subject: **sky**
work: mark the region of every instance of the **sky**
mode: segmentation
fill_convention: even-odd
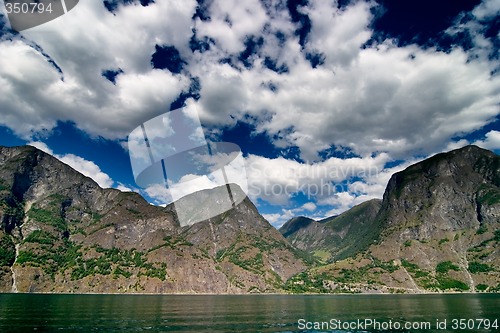
[[[381,198],[391,175],[431,155],[472,144],[500,153],[500,0],[381,1],[281,0],[85,0],[60,18],[19,33],[11,29],[5,8],[0,4],[0,145],[11,146],[30,144],[51,154],[94,180],[102,187],[138,192],[154,205],[166,204],[171,198],[163,187],[140,187],[135,182],[127,139],[132,131],[149,120],[181,107],[196,110],[206,141],[235,143],[240,147],[250,198],[268,221],[278,227],[292,217],[301,215],[317,219],[339,214],[357,204],[373,198]]]

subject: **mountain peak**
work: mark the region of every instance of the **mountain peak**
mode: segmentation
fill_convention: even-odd
[[[280,228],[280,232],[295,246],[301,249],[313,252],[324,261],[331,261],[346,257],[354,254],[361,249],[369,245],[373,240],[375,235],[374,230],[378,230],[378,227],[373,224],[381,205],[381,200],[377,199],[373,199],[362,203],[339,215],[328,218],[318,221],[303,217],[296,217],[290,220]]]
[[[324,224],[314,223],[287,237],[292,243],[311,252],[326,261],[330,258],[330,264],[297,277],[293,281],[299,290],[318,292],[391,292],[420,293],[430,291],[483,291],[498,292],[500,288],[500,256],[498,250],[500,242],[500,157],[492,152],[473,146],[469,146],[435,155],[393,175],[387,186],[382,203],[378,202],[378,213],[376,202],[371,214],[366,214],[367,203],[357,206],[337,217],[329,219]]]
[[[288,244],[281,234],[262,217],[247,198],[223,213],[192,225],[180,226],[178,216],[170,207],[164,208],[150,205],[137,193],[101,188],[91,179],[82,175],[57,159],[33,147],[0,147],[0,245],[3,251],[0,257],[0,291],[18,290],[24,292],[85,292],[208,293],[239,293],[279,291],[290,276],[306,268],[302,254]],[[203,203],[186,200],[192,204],[191,213],[203,208]],[[226,188],[222,187],[197,195],[206,197]],[[232,193],[239,196],[244,192],[232,186]]]
[[[315,221],[313,219],[306,217],[302,216],[298,216],[293,218],[289,220],[284,224],[283,224],[279,230],[284,236],[285,237],[287,237],[291,235],[301,229],[305,228]]]
[[[500,183],[500,157],[490,151],[471,145],[445,153],[437,154],[425,160],[415,164],[393,175],[389,181],[384,196],[384,206],[399,206],[402,211],[408,211],[404,206],[411,202],[413,207],[416,201],[423,205],[438,201],[446,201],[449,208],[453,211],[453,206],[476,205],[480,201],[484,191],[489,192],[496,192]],[[451,200],[452,195],[457,200]],[[482,214],[479,210],[476,214]]]

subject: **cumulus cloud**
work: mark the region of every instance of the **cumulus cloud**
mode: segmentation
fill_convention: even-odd
[[[215,137],[238,121],[251,122],[256,132],[266,134],[277,148],[298,147],[303,162],[252,155],[246,156],[250,196],[276,204],[287,204],[295,194],[318,189],[312,197],[316,206],[329,205],[333,214],[371,197],[380,197],[390,175],[418,156],[425,156],[468,143],[468,140],[451,141],[484,127],[499,115],[500,95],[500,76],[493,74],[499,67],[493,56],[495,45],[486,35],[484,22],[492,19],[499,9],[499,0],[485,0],[470,13],[461,15],[445,33],[455,37],[465,32],[471,36],[472,46],[466,50],[458,46],[444,52],[433,47],[401,46],[391,39],[366,44],[373,36],[373,8],[379,5],[371,1],[355,1],[339,9],[336,1],[314,0],[299,8],[300,14],[308,16],[312,27],[304,41],[296,33],[299,23],[293,22],[283,1],[208,1],[203,14],[208,20],[195,15],[198,3],[194,0],[171,2],[158,1],[142,7],[137,0],[120,6],[111,14],[100,1],[83,1],[67,15],[14,37],[0,40],[1,124],[10,127],[17,135],[28,139],[37,133],[53,129],[59,121],[71,121],[91,135],[121,140],[134,128],[145,121],[165,112],[181,93],[189,91],[194,77],[199,84],[199,99],[189,98],[187,104],[196,107],[209,136]],[[152,68],[150,60],[158,44],[176,48],[184,64],[178,73]],[[321,157],[319,153],[332,147],[348,148],[359,157],[343,159]],[[97,177],[100,171],[76,156],[66,155],[66,159]],[[476,144],[493,149],[498,146],[498,131],[492,131]],[[145,190],[150,196],[164,202],[170,199],[162,186]],[[407,161],[396,168],[385,168],[386,163],[395,159]],[[101,74],[108,69],[118,73],[113,83]],[[189,48],[194,40],[205,41],[204,50]],[[101,184],[113,184],[103,174],[100,179]],[[326,175],[314,175],[320,169],[329,171]],[[319,60],[315,63],[310,62],[312,54]]]
[[[119,183],[118,184],[115,188],[123,192],[140,192],[136,189],[133,189],[125,184]]]
[[[490,150],[500,150],[500,131],[492,130],[485,134],[484,138],[482,139],[471,142],[468,140],[464,139],[454,142],[449,143],[446,150],[458,149],[471,144],[476,145],[482,148]]]
[[[244,43],[247,36],[260,35],[264,26],[269,20],[260,0],[248,0],[244,2],[236,0],[226,0],[224,1],[212,1],[208,10],[211,18],[208,22],[197,19],[196,26],[199,36],[213,38],[223,52],[231,54],[236,54],[243,51],[245,47]]]
[[[247,172],[250,197],[254,199],[259,198],[275,204],[285,205],[289,203],[291,198],[298,194],[302,194],[312,199],[319,200],[330,197],[344,189],[344,182],[354,178],[366,180],[374,177],[384,170],[384,166],[390,159],[387,154],[383,153],[373,157],[369,156],[362,158],[348,158],[344,159],[332,157],[324,161],[313,164],[304,163],[279,157],[272,159],[254,155],[247,156]]]
[[[370,9],[374,4],[360,1],[344,9],[338,9],[336,1],[312,0],[310,6],[302,9],[310,18],[312,22],[312,29],[308,39],[307,48],[313,51],[320,52],[325,55],[325,63],[330,69],[334,70],[339,66],[350,66],[358,57],[362,50],[359,47],[369,40],[371,36],[371,32],[368,27],[372,17]]]
[[[28,145],[35,147],[55,157],[64,163],[68,165],[77,171],[88,177],[92,178],[100,187],[105,188],[109,188],[113,187],[114,182],[111,177],[102,171],[94,162],[86,160],[81,157],[71,154],[60,155],[56,154],[44,143],[39,141],[37,142],[32,142],[28,143]]]
[[[500,148],[500,131],[492,130],[485,135],[485,139],[476,141],[473,144],[486,149],[495,150],[499,150]]]
[[[333,145],[348,147],[361,155],[381,151],[390,152],[394,157],[407,158],[416,152],[424,154],[444,149],[450,138],[479,129],[499,114],[500,78],[489,74],[494,68],[494,63],[483,58],[471,59],[471,51],[467,52],[457,47],[449,52],[442,52],[432,48],[424,49],[416,45],[400,47],[390,39],[368,48],[363,46],[373,33],[369,28],[373,18],[370,12],[371,4],[358,2],[342,10],[337,9],[334,2],[317,1],[302,10],[308,14],[313,26],[304,52],[296,36],[289,34],[281,47],[287,52],[268,54],[264,46],[250,68],[236,68],[225,63],[197,61],[189,67],[199,76],[202,87],[200,102],[204,119],[216,124],[228,125],[248,114],[264,121],[258,122],[258,129],[273,138],[276,147],[295,146],[300,148],[303,160],[318,161],[318,152]],[[282,74],[269,69],[261,59],[267,57],[278,57],[277,62],[286,64],[288,71]],[[305,50],[324,55],[325,64],[314,68],[306,58]],[[263,32],[264,44],[273,37]],[[212,55],[224,52],[215,46]],[[269,90],[269,83],[274,84],[275,90]]]
[[[157,204],[164,204],[164,205],[168,204],[172,202],[172,197],[170,192],[164,185],[158,184],[153,184],[144,190],[147,195],[155,200]]]
[[[150,62],[156,44],[172,45],[187,53],[192,24],[191,19],[196,4],[195,0],[171,3],[161,2],[144,7],[137,4],[119,7],[115,14],[108,12],[101,1],[84,1],[68,14],[41,26],[23,32],[24,40],[18,37],[0,42],[0,79],[3,89],[0,99],[1,118],[0,124],[10,127],[17,135],[27,138],[40,131],[53,129],[58,120],[71,121],[91,135],[114,139],[123,137],[138,124],[169,110],[170,105],[182,91],[188,89],[190,82],[187,75],[152,69]],[[102,75],[104,70],[120,70],[124,73],[117,75],[115,85]],[[48,62],[44,54],[48,54],[60,69],[62,73]]]
[[[272,214],[263,214],[263,217],[269,222],[273,225],[278,228],[282,226],[286,221],[282,218],[282,214],[274,213]]]
[[[70,120],[92,135],[119,138],[143,121],[168,110],[170,103],[190,87],[189,76],[198,77],[201,87],[199,104],[202,120],[213,127],[228,126],[250,114],[260,132],[267,133],[277,147],[298,146],[305,161],[319,160],[318,152],[333,145],[351,148],[360,155],[381,151],[403,158],[416,152],[426,153],[445,148],[450,138],[481,128],[497,115],[500,98],[500,77],[490,75],[495,63],[484,58],[470,59],[471,52],[456,48],[448,52],[411,45],[399,47],[389,39],[369,47],[364,45],[372,36],[372,2],[359,1],[338,10],[336,1],[312,1],[300,11],[310,17],[311,29],[304,47],[301,46],[286,8],[273,2],[266,7],[258,0],[244,3],[212,1],[206,10],[210,20],[192,19],[197,5],[194,0],[168,4],[159,2],[144,6],[134,3],[120,7],[112,14],[99,2],[83,2],[67,15],[24,33],[26,39],[38,45],[62,70],[62,74],[48,62],[42,53],[19,39],[0,42],[0,79],[5,92],[0,99],[3,114],[0,122],[26,138],[42,129],[51,130],[58,120]],[[151,68],[151,56],[157,44],[174,46],[187,63],[184,72],[177,74]],[[206,38],[211,41],[209,50],[202,53],[188,49],[194,30],[197,38]],[[474,10],[475,22],[497,7],[497,1],[485,1]],[[251,66],[244,66],[239,60],[249,38],[261,38],[246,60]],[[117,76],[115,85],[100,74],[106,69],[119,69],[124,72]],[[313,67],[307,58],[308,51],[324,57],[324,64]],[[477,39],[476,48],[488,48]],[[480,30],[475,36],[484,38]],[[269,61],[277,68],[270,69]]]
[[[478,19],[482,20],[490,18],[492,18],[499,15],[500,13],[500,1],[496,0],[486,0],[479,4],[473,11],[473,15]]]

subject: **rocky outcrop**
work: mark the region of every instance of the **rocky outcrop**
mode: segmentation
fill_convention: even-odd
[[[248,198],[226,213],[190,226],[180,227],[173,205],[165,208],[150,205],[137,193],[126,193],[113,189],[102,189],[93,180],[82,175],[53,157],[32,147],[0,148],[0,291],[38,292],[157,293],[228,293],[279,292],[289,277],[307,268],[301,253],[289,245],[285,240],[258,212]]]
[[[500,156],[472,145],[451,152],[438,154],[391,176],[378,212],[374,215],[372,211],[361,219],[344,224],[339,223],[338,216],[328,223],[338,224],[336,232],[343,230],[341,226],[352,229],[354,225],[367,226],[366,233],[346,233],[343,239],[334,237],[330,234],[309,240],[304,236],[313,234],[310,225],[296,232],[294,243],[305,248],[325,243],[327,238],[332,244],[329,249],[341,248],[341,244],[348,241],[352,244],[360,243],[367,246],[357,248],[350,257],[299,275],[288,281],[291,290],[330,292],[416,292],[439,291],[500,291],[500,162]],[[343,214],[350,217],[359,206]]]
[[[500,254],[497,250],[500,225],[500,157],[491,152],[475,146],[468,146],[461,149],[436,155],[394,175],[389,181],[378,217],[383,227],[378,244],[371,247],[371,254],[378,258],[388,261],[400,261],[408,267],[402,266],[411,278],[406,285],[416,284],[424,289],[443,289],[448,285],[454,289],[475,291],[478,284],[483,289],[495,289],[500,282]],[[411,271],[430,272],[426,278],[420,273]]]

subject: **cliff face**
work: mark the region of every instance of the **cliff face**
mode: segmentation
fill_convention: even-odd
[[[136,193],[125,193],[112,189],[102,189],[93,181],[52,157],[32,147],[0,148],[0,291],[41,292],[110,292],[183,293],[237,293],[278,291],[290,276],[306,268],[300,252],[291,247],[285,240],[257,211],[254,205],[247,199],[230,211],[209,220],[186,227],[180,227],[172,206],[164,208],[152,206]]]
[[[436,155],[424,161],[411,166],[405,170],[396,174],[390,179],[384,196],[383,207],[380,217],[386,221],[389,230],[394,227],[407,227],[415,239],[432,237],[444,231],[452,231],[460,229],[477,229],[482,226],[486,227],[490,224],[498,222],[500,215],[498,203],[499,199],[500,173],[500,157],[490,152],[474,146],[469,146],[462,149]]]
[[[377,245],[372,246],[371,253],[377,258],[400,261],[407,278],[403,285],[429,289],[443,289],[447,285],[460,290],[476,290],[476,286],[480,284],[480,289],[497,287],[500,282],[500,255],[498,248],[500,225],[500,157],[489,151],[473,146],[469,146],[451,152],[439,154],[412,166],[390,178],[384,197],[381,209],[377,217],[384,227]],[[423,272],[433,273],[425,278]]]
[[[340,240],[327,236],[339,249],[347,240],[352,244],[365,243],[366,247],[358,247],[352,257],[299,275],[289,282],[292,289],[303,282],[310,287],[309,291],[416,292],[453,290],[458,291],[500,291],[500,254],[499,250],[500,234],[500,157],[489,151],[472,146],[436,155],[392,176],[388,184],[378,213],[365,215],[364,222],[351,220],[346,227],[353,228],[353,224],[368,226],[367,233],[351,233]],[[342,226],[337,216],[327,223],[337,223],[337,231]],[[315,238],[303,247],[319,244]],[[359,206],[343,214],[350,217]]]

